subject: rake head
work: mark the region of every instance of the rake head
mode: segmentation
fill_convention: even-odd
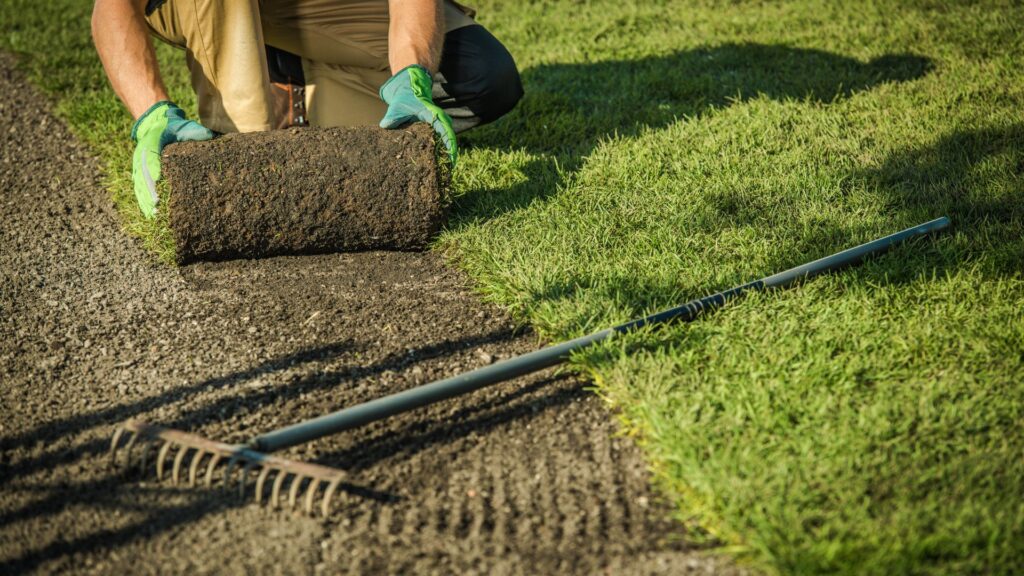
[[[114,465],[129,469],[138,468],[144,472],[154,465],[157,479],[162,482],[169,471],[171,480],[175,485],[187,481],[190,486],[196,486],[200,481],[208,487],[219,483],[227,490],[237,481],[238,495],[243,498],[252,483],[257,504],[267,503],[274,508],[281,507],[286,499],[288,506],[293,509],[300,503],[307,514],[313,515],[318,494],[320,495],[320,510],[324,517],[330,516],[331,501],[341,482],[343,473],[333,468],[285,459],[256,451],[244,444],[226,444],[184,432],[136,420],[130,420],[116,430],[111,443],[110,457]]]

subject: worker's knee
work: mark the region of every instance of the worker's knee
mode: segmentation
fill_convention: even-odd
[[[491,122],[512,110],[524,94],[519,73],[513,58],[506,48],[482,26],[474,25],[453,30],[447,34],[440,68],[444,79],[442,83],[444,106],[453,115],[470,122],[456,121],[468,127]]]
[[[481,100],[481,108],[479,114],[484,123],[494,121],[512,110],[523,96],[523,88],[517,67],[511,55],[504,48],[501,53],[490,58]]]

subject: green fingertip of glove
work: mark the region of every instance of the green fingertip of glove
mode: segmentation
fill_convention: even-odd
[[[457,141],[450,117],[432,101],[433,80],[428,70],[420,65],[410,65],[396,73],[381,88],[379,94],[383,101],[388,104],[388,109],[380,124],[383,129],[396,129],[411,122],[422,121],[430,124],[445,145],[451,159],[452,167],[456,165],[458,157],[458,148]]]
[[[173,103],[165,100],[156,103],[140,116],[133,126],[131,136],[136,145],[133,157],[133,182],[135,195],[140,209],[147,220],[154,217],[159,199],[157,194],[156,183],[161,178],[161,153],[166,145],[177,142],[210,140],[214,137],[213,132],[195,121],[187,120],[183,111]]]

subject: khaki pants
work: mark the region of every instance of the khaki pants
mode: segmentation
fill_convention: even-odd
[[[264,43],[301,56],[306,83],[306,104],[308,121],[314,126],[376,125],[384,114],[387,106],[379,99],[378,89],[390,76],[387,46],[389,17],[387,0],[168,0],[146,18],[155,35],[171,44],[185,49],[192,84],[197,96],[200,121],[212,130],[224,133],[268,130],[277,124],[273,111]],[[444,1],[444,26],[446,32],[474,24],[472,18],[449,1]]]

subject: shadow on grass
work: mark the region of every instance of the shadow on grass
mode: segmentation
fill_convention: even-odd
[[[750,43],[728,44],[639,59],[581,64],[547,64],[526,70],[522,73],[526,96],[515,110],[496,124],[465,136],[465,146],[525,151],[542,157],[523,168],[526,181],[507,190],[475,189],[466,191],[457,199],[450,226],[454,228],[494,217],[551,194],[577,169],[601,139],[614,135],[634,136],[646,128],[662,128],[681,118],[699,116],[711,110],[763,96],[775,99],[831,103],[887,82],[904,82],[922,77],[932,68],[929,58],[910,54],[887,55],[865,62],[819,50]]]
[[[877,167],[855,176],[884,192],[890,199],[890,210],[905,220],[922,220],[942,214],[950,216],[954,230],[963,235],[963,244],[940,251],[937,269],[971,262],[978,265],[984,273],[995,276],[1009,276],[1024,273],[1024,125],[1014,124],[969,130],[957,130],[940,137],[931,145],[894,154]]]
[[[498,124],[467,135],[468,145],[508,150],[524,150],[534,156],[521,168],[525,181],[504,189],[470,189],[457,200],[451,226],[456,229],[521,208],[554,193],[569,180],[601,140],[612,135],[633,136],[646,129],[666,127],[680,117],[699,117],[711,110],[758,97],[815,102],[827,105],[885,83],[913,81],[931,70],[929,58],[907,54],[887,55],[865,62],[817,50],[755,44],[729,44],[630,61],[542,65],[523,72],[527,95],[520,107]],[[937,137],[931,145],[898,151],[873,168],[838,176],[888,200],[878,211],[892,222],[892,229],[878,230],[878,221],[839,221],[826,214],[809,216],[793,238],[786,237],[787,249],[771,257],[759,273],[770,274],[854,245],[853,239],[879,236],[944,215],[951,217],[952,233],[939,239],[915,241],[912,248],[898,250],[849,273],[882,283],[906,283],[971,264],[992,275],[1015,275],[1024,270],[1024,129],[1018,124],[956,131]],[[700,288],[679,286],[671,277],[659,282],[626,273],[620,277],[550,279],[527,299],[532,303],[570,301],[582,290],[595,300],[618,303],[638,315],[730,286]],[[707,205],[708,211],[736,226],[757,225],[775,208],[741,195]],[[586,325],[588,310],[581,310],[579,321],[567,321],[569,325]],[[731,279],[738,284],[753,277]]]
[[[888,199],[888,204],[880,209],[896,223],[889,233],[945,215],[951,219],[951,229],[938,235],[915,239],[844,273],[876,286],[914,283],[970,266],[989,277],[1020,277],[1024,270],[1024,124],[959,130],[939,137],[930,145],[894,153],[877,167],[853,174],[851,178],[862,182],[866,188],[880,190]],[[684,292],[670,278],[653,285],[635,276],[609,278],[599,286],[582,286],[575,281],[552,282],[530,296],[533,301],[571,300],[583,289],[599,300],[619,302],[632,308],[638,314],[648,310],[651,302],[664,301],[668,295]],[[801,242],[814,256],[788,255],[789,260],[771,273],[825,255],[819,252],[826,246],[835,246],[832,252],[853,246],[842,237],[864,235],[869,229],[859,224],[850,224],[830,231],[817,231]]]

